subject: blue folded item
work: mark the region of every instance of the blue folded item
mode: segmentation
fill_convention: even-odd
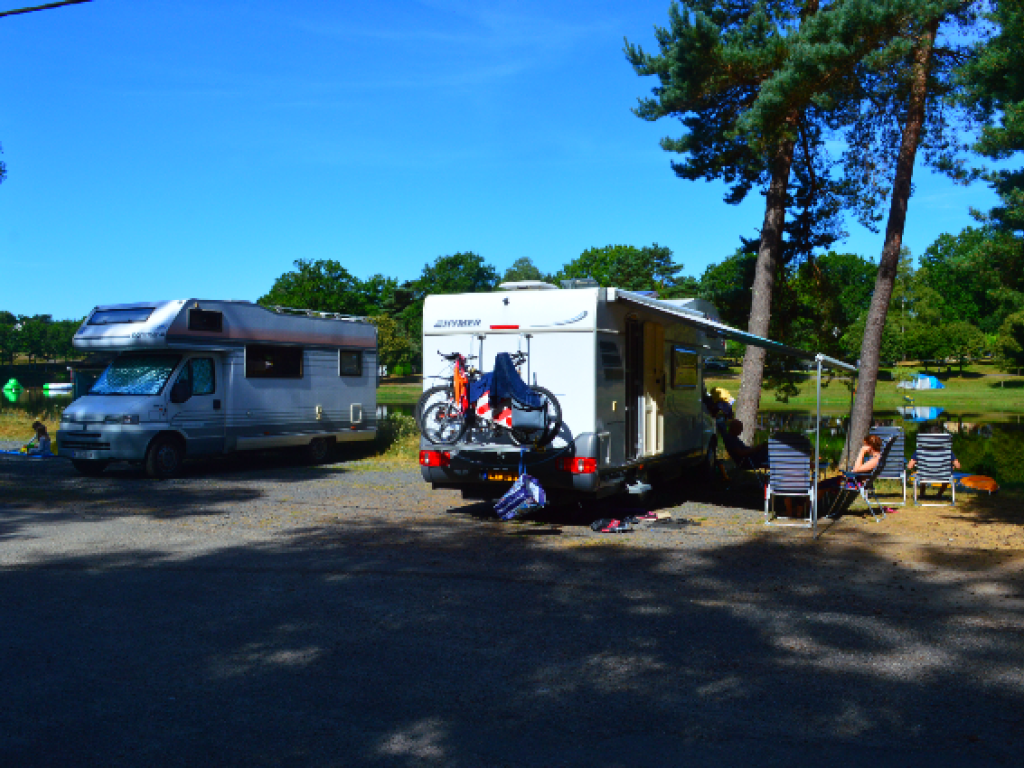
[[[491,392],[491,401],[498,401],[513,397],[520,405],[533,409],[541,409],[544,405],[544,399],[540,394],[530,389],[527,384],[523,382],[515,368],[508,353],[499,353],[495,359]]]
[[[546,494],[536,479],[526,474],[521,474],[506,494],[496,503],[495,508],[499,518],[506,521],[526,512],[546,505]]]
[[[57,455],[50,452],[42,453],[22,453],[21,451],[1,450],[0,454],[11,455],[26,458],[36,458],[34,459],[51,458],[55,457]]]

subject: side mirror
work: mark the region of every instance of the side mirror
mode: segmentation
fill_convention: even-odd
[[[185,380],[178,380],[172,387],[170,393],[170,401],[175,404],[181,404],[186,402],[191,396],[191,389],[189,381]]]

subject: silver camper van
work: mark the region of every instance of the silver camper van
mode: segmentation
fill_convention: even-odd
[[[178,472],[184,459],[238,451],[289,446],[305,447],[312,461],[324,460],[336,442],[374,439],[376,431],[377,343],[376,327],[360,318],[311,311],[263,307],[249,302],[187,299],[96,307],[75,334],[73,346],[80,351],[116,353],[116,357],[87,394],[71,403],[63,413],[57,436],[58,452],[84,474],[99,474],[112,461],[141,462],[152,477],[170,477]]]

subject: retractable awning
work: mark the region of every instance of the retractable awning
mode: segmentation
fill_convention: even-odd
[[[828,365],[854,371],[856,367],[829,357],[793,347],[709,319],[696,311],[677,306],[633,292],[615,288],[608,288],[608,300],[632,304],[667,314],[679,321],[701,329],[706,335],[715,336],[762,348],[775,353],[806,360],[819,360]]]

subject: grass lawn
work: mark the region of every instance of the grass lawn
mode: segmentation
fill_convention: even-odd
[[[377,390],[377,402],[383,404],[411,404],[416,402],[422,393],[422,385],[414,383],[402,383],[398,384],[382,383]]]
[[[894,382],[882,381],[877,384],[874,406],[875,410],[887,410],[906,405],[943,407],[949,411],[977,413],[1024,413],[1024,377],[997,377],[966,371],[963,378],[953,375],[943,381],[947,389],[918,391],[896,390]],[[762,408],[769,410],[812,410],[816,402],[816,385],[814,376],[807,376],[798,386],[801,392],[786,403],[776,400],[772,391],[765,388],[761,402]],[[850,409],[851,392],[842,380],[833,380],[826,388],[823,378],[822,407],[830,411]],[[739,393],[739,375],[735,377],[707,379],[707,387],[722,386],[735,396]],[[910,397],[912,404],[904,398]]]

